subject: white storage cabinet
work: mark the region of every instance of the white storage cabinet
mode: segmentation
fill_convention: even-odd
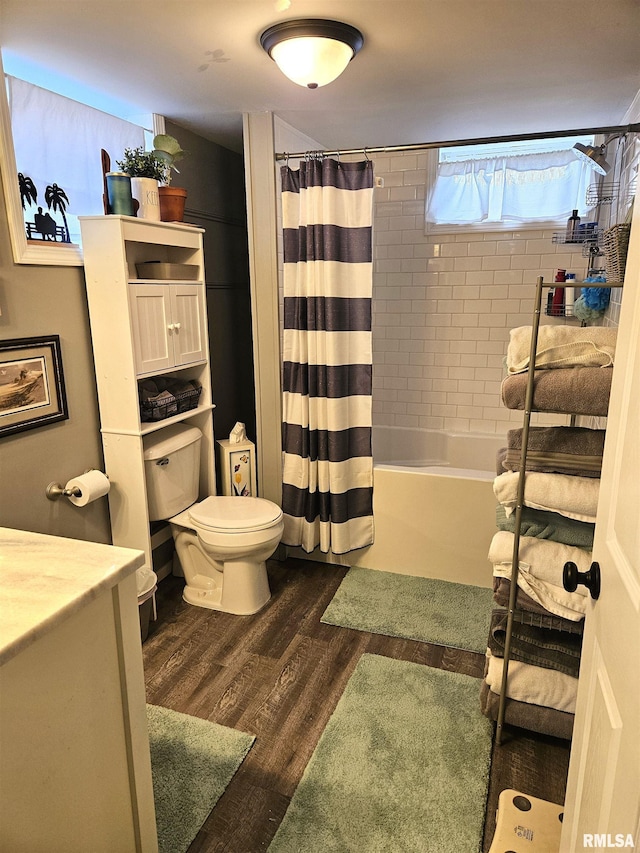
[[[129,295],[136,367],[138,376],[153,374],[201,361],[206,360],[206,331],[203,289],[202,284],[169,284],[153,282],[147,282],[140,284],[129,284]]]
[[[211,385],[206,315],[202,229],[182,224],[147,221],[125,216],[80,216],[86,281],[106,471],[111,483],[109,503],[113,544],[144,550],[148,568],[152,568],[152,549],[170,535],[168,528],[150,537],[143,455],[145,435],[184,420],[202,430],[201,448],[200,498],[216,494]],[[198,381],[202,389],[197,408],[162,420],[147,423],[140,420],[138,380],[159,375]],[[197,280],[154,280],[138,278],[136,264],[147,262],[197,265]]]

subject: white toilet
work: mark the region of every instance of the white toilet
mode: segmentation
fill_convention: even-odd
[[[186,581],[183,597],[190,604],[234,614],[247,615],[257,612],[269,601],[270,595],[265,562],[274,552],[280,541],[283,530],[282,510],[273,502],[253,497],[212,496],[198,502],[201,432],[195,427],[174,425],[146,436],[144,440],[144,454],[149,520],[170,520],[176,550]]]

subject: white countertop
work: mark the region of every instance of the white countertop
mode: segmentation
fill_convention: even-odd
[[[0,527],[0,664],[4,663],[104,592],[115,586],[144,563],[144,553],[137,550]]]

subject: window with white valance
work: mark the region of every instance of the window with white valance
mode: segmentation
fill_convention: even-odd
[[[563,224],[575,208],[584,217],[589,209],[586,204],[587,189],[593,178],[593,171],[584,161],[577,158],[572,150],[575,141],[593,141],[593,136],[447,148],[431,151],[426,209],[427,231],[466,230],[497,230],[519,228],[527,225],[542,226]]]

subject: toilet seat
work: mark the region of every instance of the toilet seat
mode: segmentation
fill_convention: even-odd
[[[189,518],[195,527],[214,532],[234,534],[249,533],[269,529],[278,523],[282,517],[282,510],[273,502],[260,498],[224,496],[217,497],[211,496],[195,504],[187,510]]]

